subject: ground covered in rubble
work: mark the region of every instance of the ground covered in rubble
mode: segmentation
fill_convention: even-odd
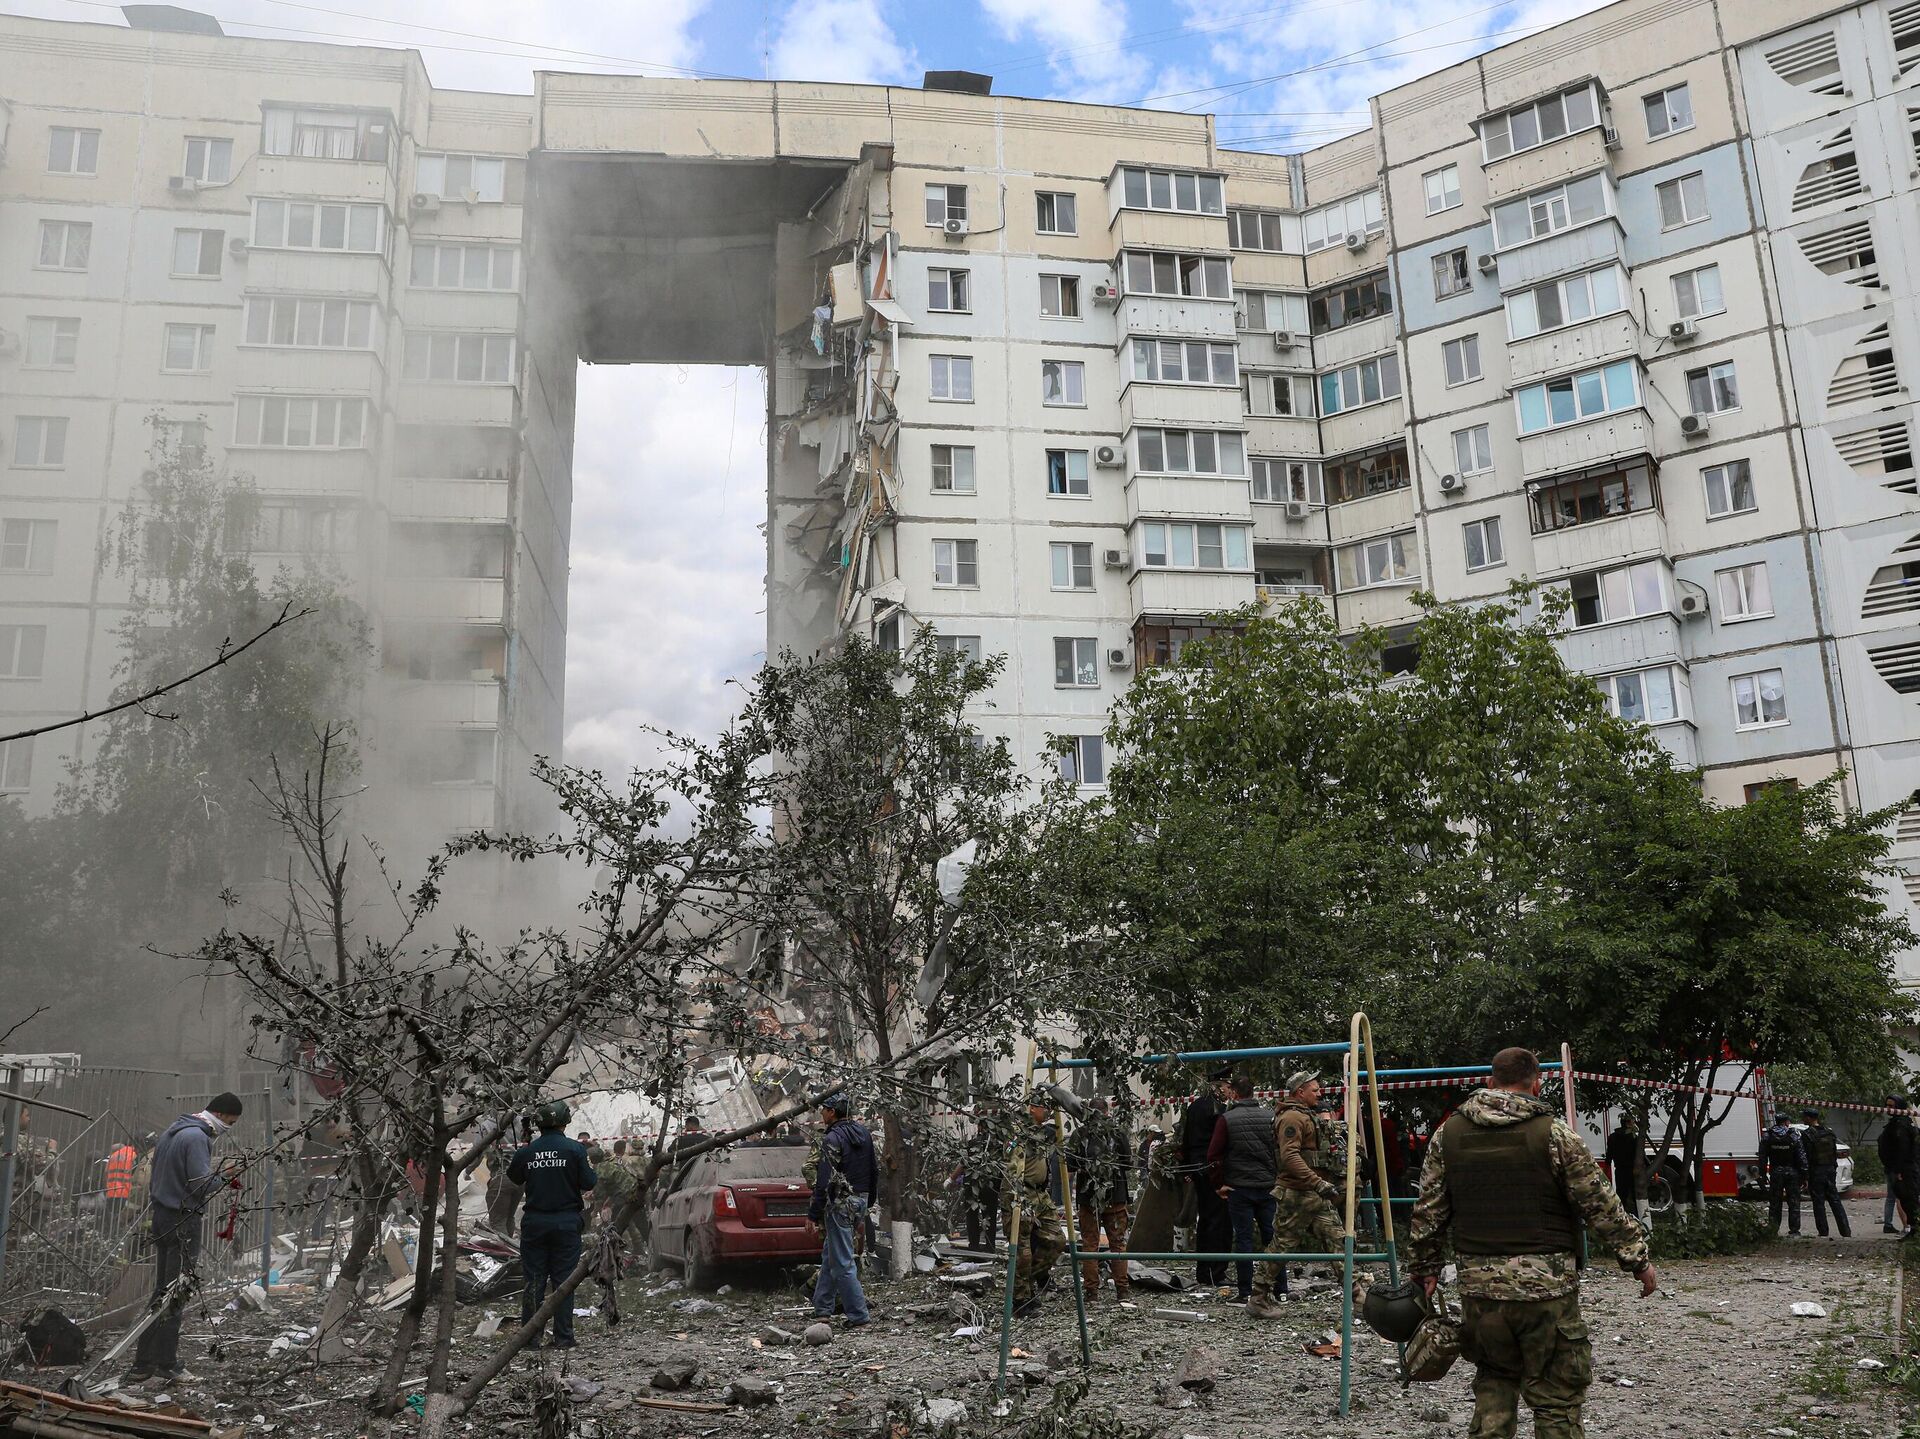
[[[814,1347],[797,1338],[809,1321],[803,1295],[781,1283],[738,1280],[723,1294],[694,1295],[655,1276],[625,1286],[625,1323],[610,1328],[598,1312],[580,1315],[578,1350],[529,1354],[489,1391],[468,1433],[531,1433],[529,1380],[547,1371],[573,1379],[575,1432],[592,1439],[665,1439],[799,1434],[888,1439],[934,1431],[927,1420],[964,1418],[965,1433],[1018,1432],[1080,1368],[1071,1294],[1058,1286],[1041,1314],[1016,1326],[1011,1413],[993,1417],[998,1312],[994,1296],[921,1275],[872,1288],[875,1322]],[[1642,1303],[1633,1284],[1609,1270],[1596,1270],[1585,1287],[1597,1374],[1586,1420],[1589,1436],[1731,1436],[1735,1439],[1920,1436],[1920,1411],[1892,1343],[1898,1282],[1895,1242],[1880,1233],[1878,1202],[1855,1201],[1853,1241],[1786,1240],[1749,1256],[1672,1263],[1663,1269],[1663,1293]],[[1362,1332],[1355,1355],[1355,1414],[1335,1417],[1339,1360],[1305,1352],[1339,1325],[1338,1301],[1324,1284],[1291,1300],[1285,1320],[1260,1322],[1219,1298],[1139,1292],[1131,1310],[1104,1299],[1091,1309],[1094,1361],[1079,1428],[1029,1429],[1036,1434],[1166,1433],[1171,1439],[1409,1434],[1431,1439],[1465,1435],[1471,1408],[1466,1365],[1439,1384],[1403,1389],[1394,1376],[1392,1348]],[[353,1401],[375,1374],[393,1316],[373,1315],[354,1331],[358,1360],[316,1373],[285,1334],[312,1320],[311,1303],[278,1303],[269,1315],[227,1310],[190,1315],[181,1354],[196,1376],[173,1397],[219,1424],[245,1423],[249,1434],[344,1437],[367,1428]],[[471,1336],[489,1313],[514,1317],[498,1305],[463,1305],[455,1372],[472,1368],[493,1342]],[[1211,1372],[1210,1391],[1180,1388],[1182,1364]],[[679,1411],[635,1405],[640,1396],[688,1406]],[[1817,1304],[1824,1316],[1795,1317],[1793,1304]],[[707,1411],[743,1396],[762,1404]],[[688,1387],[665,1388],[692,1364]],[[1198,1321],[1154,1311],[1198,1312]]]

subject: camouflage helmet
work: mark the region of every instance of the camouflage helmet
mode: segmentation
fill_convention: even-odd
[[[1410,1340],[1427,1314],[1427,1307],[1420,1286],[1412,1281],[1392,1286],[1376,1285],[1369,1290],[1365,1299],[1362,1313],[1365,1323],[1380,1337],[1396,1344],[1404,1344]]]
[[[565,1100],[552,1100],[542,1104],[533,1111],[534,1123],[543,1130],[563,1129],[571,1117],[571,1109]]]

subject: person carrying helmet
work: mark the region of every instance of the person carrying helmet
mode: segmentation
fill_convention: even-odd
[[[520,1231],[520,1254],[523,1276],[521,1323],[529,1322],[551,1288],[556,1290],[581,1259],[585,1193],[594,1189],[598,1180],[584,1146],[564,1133],[572,1112],[565,1101],[557,1100],[540,1105],[533,1117],[541,1135],[515,1152],[507,1168],[508,1179],[524,1188],[524,1207]],[[569,1349],[575,1346],[572,1305],[564,1302],[553,1316],[552,1348]],[[541,1346],[545,1327],[530,1340],[532,1348]]]

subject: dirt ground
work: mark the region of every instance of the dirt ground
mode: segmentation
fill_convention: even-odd
[[[1055,1383],[1079,1369],[1071,1290],[1058,1283],[1040,1315],[1016,1325],[1012,1413],[993,1417],[998,1291],[966,1298],[931,1275],[871,1287],[875,1321],[819,1347],[764,1342],[769,1324],[800,1332],[808,1322],[805,1296],[777,1282],[738,1278],[726,1294],[694,1296],[655,1277],[625,1286],[626,1322],[611,1328],[600,1315],[580,1315],[577,1351],[530,1354],[492,1388],[465,1432],[484,1435],[532,1434],[524,1381],[546,1369],[602,1386],[571,1412],[586,1439],[740,1439],[763,1435],[888,1436],[888,1405],[898,1417],[918,1399],[963,1402],[970,1434],[1008,1431],[1045,1404]],[[1833,1439],[1920,1436],[1913,1396],[1861,1361],[1892,1364],[1897,1278],[1894,1241],[1880,1232],[1878,1201],[1853,1202],[1854,1240],[1787,1239],[1753,1255],[1667,1265],[1659,1295],[1641,1302],[1636,1285],[1610,1268],[1591,1271],[1585,1290],[1596,1368],[1585,1427],[1592,1439],[1656,1436]],[[1285,1320],[1260,1322],[1219,1298],[1137,1292],[1133,1310],[1104,1297],[1090,1309],[1094,1355],[1088,1406],[1103,1406],[1131,1426],[1156,1426],[1171,1439],[1402,1435],[1433,1439],[1465,1435],[1472,1406],[1465,1363],[1441,1383],[1404,1389],[1394,1376],[1392,1348],[1362,1331],[1355,1352],[1355,1413],[1336,1418],[1338,1362],[1303,1350],[1339,1323],[1338,1301],[1325,1285],[1290,1302]],[[316,1373],[294,1347],[271,1353],[273,1337],[312,1322],[314,1304],[277,1304],[273,1313],[195,1312],[186,1321],[182,1358],[197,1376],[174,1395],[197,1413],[272,1436],[350,1436],[367,1429],[355,1404],[381,1361],[392,1316],[376,1316],[355,1332],[360,1359]],[[768,1380],[778,1391],[774,1405],[715,1414],[670,1412],[633,1405],[635,1395],[714,1403],[734,1379]],[[1212,1392],[1191,1397],[1174,1382],[1184,1356],[1204,1344],[1220,1365]],[[657,1368],[675,1358],[698,1364],[693,1388],[666,1396],[649,1384]],[[512,1321],[517,1305],[462,1305],[464,1336],[490,1312]],[[470,1370],[493,1342],[463,1337],[453,1369]],[[1826,1318],[1793,1317],[1795,1301],[1819,1303]],[[1200,1321],[1154,1315],[1155,1307],[1200,1311]],[[692,1313],[673,1307],[696,1297],[718,1308]]]

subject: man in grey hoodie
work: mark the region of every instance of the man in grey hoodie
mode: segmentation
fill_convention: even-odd
[[[229,1181],[225,1168],[215,1168],[210,1155],[214,1141],[237,1121],[243,1110],[239,1098],[228,1091],[215,1097],[203,1111],[179,1117],[162,1135],[153,1154],[151,1186],[151,1221],[156,1253],[155,1287],[148,1307],[160,1313],[140,1336],[134,1363],[122,1382],[131,1386],[156,1377],[172,1384],[185,1376],[177,1358],[181,1320],[201,1246],[206,1203]],[[189,1279],[178,1294],[169,1293],[175,1279],[184,1274]]]

